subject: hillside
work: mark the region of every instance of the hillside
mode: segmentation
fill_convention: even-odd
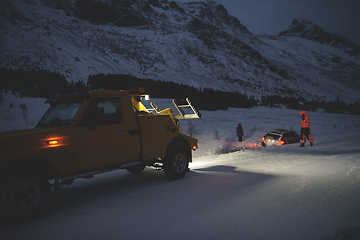
[[[342,101],[351,102],[358,100],[360,85],[360,57],[358,45],[337,34],[328,33],[312,23],[305,20],[295,20],[288,29],[275,36],[255,36],[237,19],[229,14],[223,6],[213,1],[185,3],[163,0],[150,0],[122,1],[108,0],[100,1],[90,0],[3,0],[0,16],[0,67],[29,69],[33,68],[46,69],[64,74],[68,81],[86,81],[89,75],[101,73],[114,73],[128,74],[138,77],[177,82],[198,87],[208,87],[228,91],[237,91],[257,96],[264,94],[280,94],[284,96],[301,96],[309,99],[330,101],[339,96]]]

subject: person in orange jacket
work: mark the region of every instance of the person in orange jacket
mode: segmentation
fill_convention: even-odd
[[[313,146],[314,142],[311,136],[310,127],[310,119],[305,111],[301,111],[299,114],[301,115],[300,126],[301,124],[300,142],[300,147],[304,147],[304,145],[306,141],[305,137],[307,138],[310,143],[311,146]]]

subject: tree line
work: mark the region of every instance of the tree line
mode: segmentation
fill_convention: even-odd
[[[164,81],[138,78],[130,75],[112,74],[98,74],[88,76],[88,84],[92,90],[99,89],[112,90],[127,89],[140,87],[144,87],[147,94],[154,98],[163,98],[182,99],[189,98],[194,105],[199,109],[206,110],[224,110],[230,107],[249,108],[255,105],[255,98],[247,96],[237,92],[225,92],[208,88],[200,88],[200,89],[187,85],[179,83]]]
[[[290,109],[294,109],[311,111],[315,111],[319,109],[323,109],[327,112],[332,113],[347,113],[360,115],[360,102],[358,101],[352,104],[347,104],[341,101],[338,96],[334,101],[309,101],[303,98],[288,97],[284,97],[277,95],[262,96],[261,99],[257,99],[253,96],[249,96],[236,92],[225,92],[208,88],[197,88],[179,83],[156,80],[138,78],[130,75],[114,74],[97,74],[88,76],[88,84],[92,90],[97,89],[115,90],[122,89],[127,89],[137,87],[144,87],[147,93],[156,98],[175,98],[183,99],[187,97],[191,100],[198,109],[205,110],[224,110],[230,107],[239,108],[249,108],[257,106],[275,107],[283,105]]]
[[[334,113],[347,113],[360,115],[360,102],[357,101],[351,104],[347,104],[341,101],[338,97],[333,101],[309,101],[303,98],[287,97],[276,95],[261,96],[261,99],[257,99],[253,96],[249,96],[236,92],[225,92],[208,87],[199,89],[191,86],[179,83],[164,81],[138,78],[130,75],[118,74],[102,74],[90,75],[86,84],[80,81],[76,82],[68,82],[64,76],[58,73],[47,70],[37,69],[32,69],[28,70],[20,69],[15,70],[4,68],[0,68],[0,103],[4,93],[11,91],[21,97],[32,97],[51,98],[58,95],[74,92],[79,92],[98,89],[113,90],[127,89],[139,87],[144,87],[147,94],[154,98],[161,98],[182,99],[189,98],[196,107],[200,110],[225,110],[230,107],[235,108],[249,108],[257,106],[275,107],[283,105],[290,109],[294,109],[312,111],[323,109],[327,112]]]
[[[316,111],[319,109],[323,109],[329,113],[347,113],[356,115],[360,115],[360,102],[358,101],[351,104],[347,104],[340,100],[339,96],[333,101],[327,101],[323,100],[321,101],[317,101],[311,100],[309,101],[302,97],[298,98],[292,97],[284,97],[277,95],[270,95],[261,97],[260,106],[275,107],[279,105],[283,105],[290,109],[294,109],[310,111]]]
[[[25,70],[20,68],[15,70],[6,68],[0,68],[0,92],[8,92],[9,91],[22,97],[33,97],[50,98],[58,95],[67,93],[72,92],[83,91],[87,89],[86,84],[79,81],[77,82],[68,82],[66,78],[59,73],[41,69],[33,69]],[[0,93],[0,97],[1,99],[2,93]]]

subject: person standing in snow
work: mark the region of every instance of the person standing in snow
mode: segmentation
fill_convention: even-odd
[[[239,123],[236,129],[239,142],[242,142],[242,138],[244,135],[242,127],[242,125],[243,124]]]
[[[299,114],[301,115],[300,126],[301,124],[300,142],[300,147],[304,147],[304,145],[306,141],[305,137],[307,138],[310,143],[311,146],[313,146],[314,142],[311,136],[310,129],[310,119],[305,111],[301,111]]]

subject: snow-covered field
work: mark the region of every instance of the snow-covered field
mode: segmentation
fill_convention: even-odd
[[[92,179],[78,179],[71,185],[62,187],[62,193],[53,197],[51,202],[40,218],[19,226],[0,229],[0,240],[21,239],[47,240],[52,239],[223,239],[302,239],[360,239],[360,149],[358,140],[360,139],[360,116],[311,112],[307,113],[311,119],[315,145],[302,148],[297,144],[272,147],[257,147],[262,136],[269,130],[277,128],[292,129],[299,133],[299,111],[280,108],[259,108],[246,109],[230,109],[226,111],[202,112],[202,119],[189,120],[195,127],[195,135],[199,140],[199,148],[193,155],[193,161],[190,165],[191,170],[182,180],[169,181],[162,172],[149,168],[139,175],[133,175],[124,170],[120,170],[96,176]],[[47,107],[42,99],[17,99],[8,94],[0,106],[0,132],[27,127],[18,104],[26,103],[29,127],[33,127]],[[235,128],[240,121],[243,125],[245,135],[243,143],[236,142]],[[182,121],[182,130],[186,133],[188,129],[188,121]],[[154,99],[159,107],[163,108],[165,100]],[[14,107],[10,108],[10,102]]]

